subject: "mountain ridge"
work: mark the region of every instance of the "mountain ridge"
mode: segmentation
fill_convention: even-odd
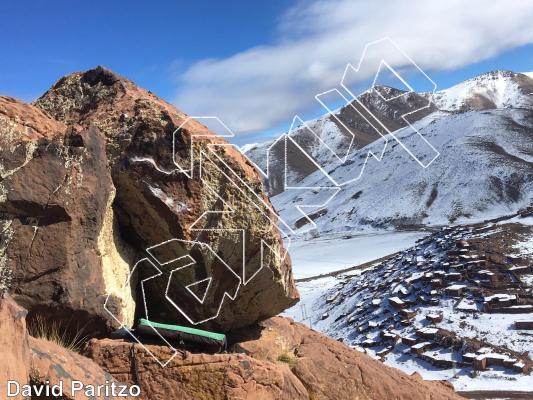
[[[438,105],[410,121],[429,143],[441,154],[429,168],[422,168],[401,148],[405,145],[412,149],[424,144],[413,129],[405,125],[395,130],[393,136],[387,135],[362,147],[343,160],[327,164],[324,170],[338,183],[360,175],[358,180],[341,187],[337,195],[326,205],[310,210],[308,217],[316,223],[318,232],[359,229],[384,229],[417,227],[476,221],[516,211],[532,202],[533,160],[533,98],[528,90],[533,87],[533,79],[522,73],[491,71],[434,94]],[[312,194],[270,187],[273,203],[285,220],[300,222],[303,231],[312,228],[312,224],[295,210],[295,205],[315,204]],[[294,174],[301,187],[332,187],[321,171],[313,170],[306,174],[299,168],[300,175]],[[321,118],[307,125],[322,137],[329,137],[330,142],[339,137],[339,129],[333,129]],[[267,146],[263,144],[248,151],[247,155],[258,164],[264,161],[259,158]],[[325,150],[320,145],[310,149],[310,155],[319,161]],[[428,94],[408,93],[400,97],[405,103],[408,96],[416,96],[417,101]],[[368,152],[384,155],[379,164],[374,157],[368,158]],[[282,163],[276,158],[270,164],[276,168]],[[405,109],[400,109],[395,115],[405,115]],[[390,196],[390,187],[395,187],[395,196]]]

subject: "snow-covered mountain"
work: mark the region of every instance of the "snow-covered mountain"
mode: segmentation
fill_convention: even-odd
[[[533,105],[532,95],[533,91],[533,82],[531,78],[532,73],[516,73],[509,71],[494,71],[473,78],[452,87],[446,90],[438,91],[432,95],[432,100],[436,107],[442,110],[453,111],[478,110],[500,108],[527,108],[531,109]]]
[[[533,201],[533,79],[527,75],[505,71],[498,71],[484,74],[434,94],[433,104],[428,105],[429,94],[408,93],[381,87],[364,94],[360,104],[353,103],[339,110],[335,116],[324,116],[290,133],[291,140],[265,143],[250,147],[246,154],[259,166],[266,169],[267,158],[269,165],[269,186],[273,202],[283,219],[297,228],[308,229],[313,219],[319,232],[326,232],[359,229],[378,229],[469,222],[512,213]],[[362,104],[374,114],[392,134],[383,129],[378,133],[365,118],[367,111],[360,113],[351,105],[361,108]],[[431,146],[440,153],[432,163],[425,162],[435,155]],[[296,206],[303,206],[310,218],[306,219]],[[418,158],[419,163],[405,150],[407,149]],[[305,209],[305,205],[323,205]],[[408,120],[417,130],[406,124]],[[327,203],[336,190],[336,195]]]
[[[271,197],[283,191],[285,186],[298,185],[305,177],[318,170],[317,164],[328,165],[332,160],[345,158],[369,144],[381,139],[389,131],[394,131],[427,115],[436,110],[429,102],[424,94],[409,93],[388,87],[379,86],[362,94],[359,98],[360,103],[353,102],[337,110],[334,115],[327,114],[320,118],[306,122],[307,128],[301,126],[289,134],[293,140],[287,143],[287,149],[283,142],[274,140],[252,145],[244,146],[241,150],[265,172],[267,168],[267,154],[270,170],[268,188]],[[381,126],[373,122],[369,112],[379,118]],[[409,114],[407,121],[399,117],[404,114]],[[285,169],[289,182],[284,183]],[[316,162],[311,161],[305,153],[313,158]],[[392,99],[384,102],[383,97]]]

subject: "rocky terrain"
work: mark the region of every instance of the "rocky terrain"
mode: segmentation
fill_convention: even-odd
[[[470,226],[446,227],[418,241],[417,245],[369,265],[364,270],[337,274],[337,284],[306,306],[313,327],[356,348],[389,365],[400,368],[407,372],[418,371],[426,378],[447,378],[458,390],[501,391],[499,398],[508,392],[530,395],[531,381],[533,330],[533,205],[516,215]]]
[[[274,317],[298,301],[289,258],[277,227],[277,217],[263,190],[260,176],[248,160],[205,127],[143,89],[103,67],[63,77],[31,106],[8,97],[0,97],[0,290],[0,325],[2,334],[0,378],[38,385],[80,380],[87,384],[118,383],[141,386],[142,398],[225,399],[459,399],[448,384],[425,381],[382,365],[368,356],[287,319]],[[162,367],[158,360],[172,354],[170,346],[108,337],[117,327],[131,327],[137,317],[225,332],[230,340],[227,353],[209,354],[199,348],[179,354]],[[27,327],[44,322],[60,328],[62,340],[56,342],[29,335]],[[61,344],[81,334],[84,344],[81,355]],[[87,398],[67,391],[62,398]],[[111,398],[102,394],[92,398]]]
[[[212,355],[190,354],[161,371],[153,368],[153,362],[144,355],[139,355],[139,371],[138,378],[141,385],[149,385],[153,399],[166,399],[171,392],[175,398],[206,398],[309,399],[396,399],[457,398],[446,384],[438,382],[425,382],[416,376],[408,376],[371,359],[366,356],[289,319],[277,317],[265,321],[257,326],[234,332],[231,341],[238,341],[230,347],[229,354]],[[98,362],[116,378],[126,382],[135,382],[137,378],[129,370],[131,363],[129,344],[106,340],[93,340],[88,345],[87,354]],[[165,348],[152,347],[153,351],[169,351]],[[105,355],[110,352],[115,355],[112,359]]]
[[[64,396],[60,397],[32,396],[31,399],[50,398],[73,399],[88,399],[83,392],[78,393],[73,396],[70,390],[72,380],[78,380],[87,385],[102,385],[106,383],[118,383],[112,376],[91,360],[50,341],[31,337],[28,333],[26,327],[26,319],[27,311],[22,308],[10,299],[1,299],[0,304],[0,325],[3,333],[1,341],[1,350],[3,364],[0,370],[0,391],[4,397],[7,392],[7,380],[15,381],[21,385],[27,384],[40,385],[48,381],[51,385],[57,385],[62,382],[64,389]],[[18,399],[27,398],[19,395],[14,397]]]
[[[287,186],[300,186],[303,179],[332,162],[346,161],[348,157],[370,144],[377,141],[384,145],[383,136],[387,135],[387,130],[393,131],[407,126],[407,121],[412,123],[437,110],[424,96],[416,93],[408,93],[389,87],[377,87],[377,89],[363,93],[357,101],[341,107],[338,111],[307,123],[307,128],[296,128],[289,134],[293,140],[285,142],[278,140],[258,144],[248,145],[244,148],[247,156],[265,172],[268,168],[269,176],[265,182],[270,196],[274,196],[284,191]],[[371,123],[371,115],[375,115],[381,122],[380,126]],[[409,114],[409,118],[404,120],[397,117],[403,114]],[[392,99],[383,102],[382,96]]]
[[[26,311],[9,299],[2,299],[0,303],[0,326],[8,336],[3,336],[2,357],[6,364],[0,369],[1,389],[4,394],[7,379],[37,385],[48,381],[50,386],[61,382],[68,389],[72,380],[81,381],[87,385],[119,384],[128,386],[137,385],[141,388],[141,396],[135,398],[155,400],[172,398],[189,399],[342,399],[351,398],[370,399],[441,399],[452,400],[461,398],[445,383],[424,381],[417,375],[410,376],[392,368],[387,367],[363,354],[288,319],[278,317],[267,320],[258,325],[233,333],[233,346],[224,354],[187,353],[175,359],[163,369],[138,343],[107,339],[93,339],[87,343],[82,356],[49,341],[34,338],[28,335],[25,321]],[[151,352],[170,354],[170,349],[165,346],[148,345]],[[66,389],[62,399],[88,399],[83,392],[73,395]],[[104,395],[91,397],[100,399],[119,398]],[[32,399],[48,398],[33,395]]]

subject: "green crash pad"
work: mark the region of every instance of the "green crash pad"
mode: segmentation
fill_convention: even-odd
[[[159,323],[140,318],[136,329],[139,333],[152,336],[157,336],[157,332],[166,339],[177,340],[192,343],[199,345],[216,346],[220,350],[225,349],[226,345],[226,337],[224,334],[183,326]]]

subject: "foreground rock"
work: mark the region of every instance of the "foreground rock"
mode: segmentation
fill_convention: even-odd
[[[91,360],[50,341],[29,337],[29,343],[31,351],[31,364],[30,379],[32,384],[41,384],[47,381],[49,387],[61,384],[63,388],[63,398],[67,399],[84,400],[91,398],[99,399],[138,398],[130,395],[128,385],[121,384],[108,373]],[[82,389],[79,383],[85,385]],[[111,388],[114,383],[115,389]],[[125,396],[120,395],[122,391]]]
[[[137,317],[146,317],[159,322],[198,324],[201,328],[226,331],[251,324],[274,315],[296,303],[298,296],[292,277],[290,261],[277,228],[277,217],[263,191],[261,181],[252,165],[238,152],[203,126],[143,89],[103,68],[65,76],[31,106],[3,96],[0,101],[0,269],[13,272],[13,290],[17,301],[29,310],[30,316],[41,314],[59,319],[73,330],[83,327],[89,336],[100,337],[121,324],[131,325]],[[196,262],[171,275],[188,256]],[[145,249],[165,242],[150,257]],[[150,259],[138,264],[128,283],[133,266],[145,256]],[[141,291],[140,281],[153,276]],[[199,174],[200,152],[203,156],[201,178]],[[177,168],[187,169],[192,164],[192,171],[185,173]],[[168,285],[171,300],[164,298]],[[112,315],[103,308],[105,300]]]
[[[25,321],[26,311],[14,302],[0,299],[0,330],[2,333],[0,336],[0,360],[2,360],[2,366],[0,369],[0,395],[2,399],[7,392],[7,380],[13,380],[23,383],[27,383],[30,372],[30,351]]]
[[[147,400],[170,399],[254,399],[268,400],[281,399],[308,399],[307,392],[303,384],[291,372],[288,366],[255,359],[242,354],[188,354],[184,357],[178,355],[163,368],[141,345],[121,341],[106,339],[101,340],[93,339],[88,346],[86,354],[117,379],[132,384],[140,384],[142,391],[142,398]],[[168,347],[150,345],[146,347],[157,359],[168,359],[173,355]],[[131,356],[133,347],[136,356]]]
[[[91,360],[50,341],[34,338],[28,335],[26,328],[26,311],[10,299],[0,299],[0,329],[2,333],[0,337],[0,359],[2,363],[0,370],[0,398],[6,398],[7,392],[7,381],[9,380],[19,383],[21,390],[24,385],[30,384],[39,386],[48,381],[47,387],[62,384],[63,388],[62,396],[56,397],[35,396],[31,398],[58,398],[68,400],[85,400],[89,398],[100,399],[123,398],[132,398],[127,396],[119,398],[117,390],[114,395],[106,395],[104,391],[106,386],[119,385],[116,380]],[[71,390],[73,381],[78,381],[89,387],[101,387],[101,394],[94,393],[92,397],[83,390],[73,394]],[[11,398],[22,399],[27,397],[20,395]]]
[[[364,355],[289,320],[282,318],[273,318],[241,338],[242,342],[233,346],[233,351],[247,352],[211,355],[187,353],[184,357],[178,355],[164,368],[139,345],[123,341],[107,339],[91,339],[84,352],[92,361],[50,342],[29,337],[22,331],[18,332],[22,340],[22,356],[13,360],[12,365],[18,368],[18,375],[8,375],[24,383],[30,376],[33,383],[48,381],[53,385],[63,380],[65,399],[86,399],[86,395],[80,392],[74,397],[69,391],[70,383],[76,379],[93,386],[122,382],[128,385],[138,384],[141,388],[141,399],[155,400],[172,398],[187,399],[273,399],[425,399],[460,399],[448,385],[435,382],[431,383],[386,367]],[[19,323],[24,323],[23,310],[11,303],[0,302],[2,328],[8,331],[14,326],[8,321],[22,311]],[[168,347],[148,345],[149,351],[159,359],[169,358],[172,354]],[[8,346],[1,348],[5,356]],[[10,317],[5,321],[6,313]],[[20,352],[17,344],[16,352]]]
[[[263,322],[260,327],[250,328],[236,333],[233,339],[240,341],[229,350],[234,353],[213,355],[188,353],[183,359],[179,354],[166,367],[161,367],[140,345],[114,340],[91,340],[85,353],[118,380],[141,385],[143,394],[148,399],[178,398],[183,399],[319,399],[341,400],[346,399],[362,399],[448,400],[461,399],[447,383],[422,381],[418,376],[409,376],[397,370],[387,367],[363,354],[288,319],[277,317]],[[166,346],[146,346],[159,359],[170,359],[171,353]],[[136,357],[132,356],[131,347],[135,347]],[[131,367],[137,364],[137,372]]]
[[[399,370],[388,367],[362,353],[352,349],[341,343],[329,338],[287,318],[276,317],[263,322],[255,331],[249,330],[236,335],[239,341],[231,350],[269,361],[281,361],[290,364],[292,373],[307,387],[310,398],[317,399],[408,399],[412,400],[441,399],[461,399],[453,391],[451,385],[441,382],[424,381],[415,376],[409,376]]]

